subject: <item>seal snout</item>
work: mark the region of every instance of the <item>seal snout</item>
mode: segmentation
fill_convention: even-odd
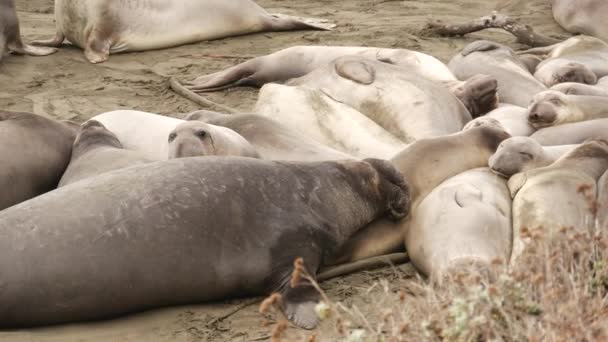
[[[179,125],[168,135],[169,153],[169,159],[216,155],[210,130],[204,122],[190,121]]]

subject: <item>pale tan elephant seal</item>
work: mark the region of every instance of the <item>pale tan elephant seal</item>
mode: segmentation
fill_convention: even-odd
[[[477,118],[467,124],[463,129],[464,130],[480,125],[483,121],[494,120],[505,130],[512,136],[529,136],[537,130],[528,123],[528,112],[526,108],[508,104],[501,104],[499,107],[491,111],[485,115]]]
[[[537,141],[544,146],[548,146],[574,144],[579,144],[588,139],[595,138],[608,140],[608,119],[597,119],[595,120],[591,120],[560,125],[548,127],[539,130],[530,136],[533,139]]]
[[[307,29],[317,29],[326,30],[336,26],[319,19],[307,19],[278,14],[269,14],[252,0],[182,0],[178,2],[170,0],[89,0],[85,1],[55,0],[56,36],[50,40],[37,42],[41,45],[57,47],[66,39],[85,50],[85,56],[92,64],[106,61],[111,53],[151,50],[263,31],[281,31]]]
[[[595,119],[608,118],[608,98],[599,96],[569,95],[556,91],[550,90],[537,94],[534,98],[528,109],[528,123],[537,129],[552,126]]]
[[[551,0],[553,16],[557,23],[566,30],[572,33],[590,35],[601,39],[608,42],[608,26],[605,19],[608,18],[608,3],[604,0]]]
[[[604,173],[608,167],[608,143],[604,140],[594,140],[586,142],[558,160],[551,165],[517,174],[511,177],[508,183],[513,201],[513,250],[511,260],[511,265],[515,263],[532,239],[526,231],[540,229],[543,236],[550,239],[562,228],[572,228],[582,232],[586,232],[593,228],[595,223],[595,199],[597,195],[597,181]]]
[[[417,206],[406,234],[406,248],[413,265],[424,275],[440,280],[452,270],[460,270],[472,266],[490,271],[492,263],[499,261],[505,266],[510,257],[512,241],[511,200],[506,180],[494,174],[486,167],[469,170],[447,179],[432,190]]]
[[[608,90],[600,86],[595,85],[581,84],[583,83],[565,82],[567,83],[562,83],[552,86],[550,90],[558,91],[568,95],[578,95],[597,96],[601,96],[608,97]]]
[[[55,48],[37,47],[24,43],[21,38],[19,20],[15,8],[14,0],[0,0],[0,61],[8,50],[9,51],[14,53],[35,56],[42,56],[49,55],[57,51]]]
[[[228,128],[209,124],[199,121],[187,121],[175,127],[168,137],[169,149],[168,159],[201,156],[238,156],[256,158],[260,158],[260,156],[253,146],[243,137],[236,132]]]
[[[529,137],[520,137],[512,137],[503,141],[498,147],[496,151],[490,158],[488,164],[491,170],[496,173],[507,178],[515,174],[550,165],[558,159],[575,148],[579,146],[578,144],[550,146],[543,146],[535,140]]]

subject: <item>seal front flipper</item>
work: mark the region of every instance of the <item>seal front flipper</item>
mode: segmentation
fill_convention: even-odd
[[[65,39],[65,35],[63,33],[57,32],[59,33],[56,33],[55,37],[45,40],[36,40],[32,42],[32,45],[38,46],[53,47],[60,47]]]
[[[308,284],[302,284],[292,288],[289,284],[284,290],[282,297],[282,308],[287,318],[297,326],[304,329],[314,329],[317,325],[319,320],[314,309],[320,300],[320,295],[312,285]]]
[[[324,19],[314,18],[308,18],[298,17],[282,14],[273,13],[271,16],[272,19],[271,24],[271,29],[278,31],[298,30],[303,29],[311,29],[324,30],[329,31],[336,27],[336,25]]]

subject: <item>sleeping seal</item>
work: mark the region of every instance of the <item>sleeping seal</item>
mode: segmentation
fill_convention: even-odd
[[[608,167],[608,141],[595,140],[584,143],[552,164],[548,166],[516,174],[508,182],[509,187],[513,201],[513,250],[511,258],[511,264],[515,263],[530,241],[530,237],[526,236],[524,229],[541,229],[543,236],[550,237],[556,234],[563,228],[573,228],[579,231],[587,231],[594,227],[595,221],[594,201],[597,195],[597,182]],[[589,202],[588,197],[594,199]]]
[[[608,98],[599,96],[569,95],[556,91],[550,90],[537,94],[534,98],[528,109],[528,121],[530,125],[537,129],[569,123],[604,118],[608,118]]]
[[[0,272],[3,276],[0,294],[0,329],[110,318],[118,315],[160,307],[279,292],[282,296],[280,303],[287,317],[299,327],[312,328],[318,323],[314,308],[321,297],[306,280],[290,286],[295,258],[302,258],[307,269],[314,276],[326,256],[338,248],[356,231],[373,220],[386,215],[396,219],[406,216],[409,210],[408,186],[398,171],[388,162],[379,160],[302,163],[277,162],[237,157],[207,157],[166,160],[117,170],[78,182],[0,212]]]
[[[550,146],[543,146],[533,139],[529,137],[513,137],[503,141],[498,147],[495,153],[490,157],[488,165],[492,171],[507,178],[517,173],[523,172],[541,167],[550,165],[558,159],[578,146],[579,144]]]
[[[76,131],[72,127],[61,122],[33,114],[28,113],[8,112],[0,111],[0,190],[0,210],[55,189],[69,163]]]
[[[83,179],[99,175],[110,171],[151,162],[151,160],[145,157],[138,151],[127,150],[123,148],[120,142],[114,134],[106,129],[102,124],[94,120],[89,120],[83,124],[79,130],[73,145],[71,159],[69,164],[59,183],[58,187],[65,186]]]
[[[495,120],[500,124],[502,128],[512,136],[529,136],[535,132],[535,128],[530,125],[528,121],[528,112],[526,108],[508,104],[501,104],[499,107],[491,111],[485,115],[477,118],[467,124],[463,129],[464,130],[480,125],[480,121]]]
[[[269,14],[252,0],[184,0],[177,2],[170,0],[89,0],[85,1],[55,0],[55,17],[57,29],[57,35],[50,40],[36,42],[40,45],[59,47],[66,38],[72,43],[83,49],[86,57],[92,64],[106,61],[111,53],[159,49],[192,43],[263,31],[281,31],[307,29],[330,29],[335,26],[319,19],[305,19],[277,14]]]
[[[608,2],[601,0],[579,0],[575,1],[567,0],[551,0],[553,16],[557,23],[563,28],[571,33],[588,35],[596,37],[608,42],[608,27],[606,24],[606,18],[608,18]]]

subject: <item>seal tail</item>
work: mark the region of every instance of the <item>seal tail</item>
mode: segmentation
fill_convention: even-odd
[[[271,29],[275,31],[305,30],[313,29],[314,30],[324,30],[329,31],[336,27],[336,24],[329,22],[328,20],[316,18],[306,18],[273,13],[271,16],[272,19],[271,24]]]

